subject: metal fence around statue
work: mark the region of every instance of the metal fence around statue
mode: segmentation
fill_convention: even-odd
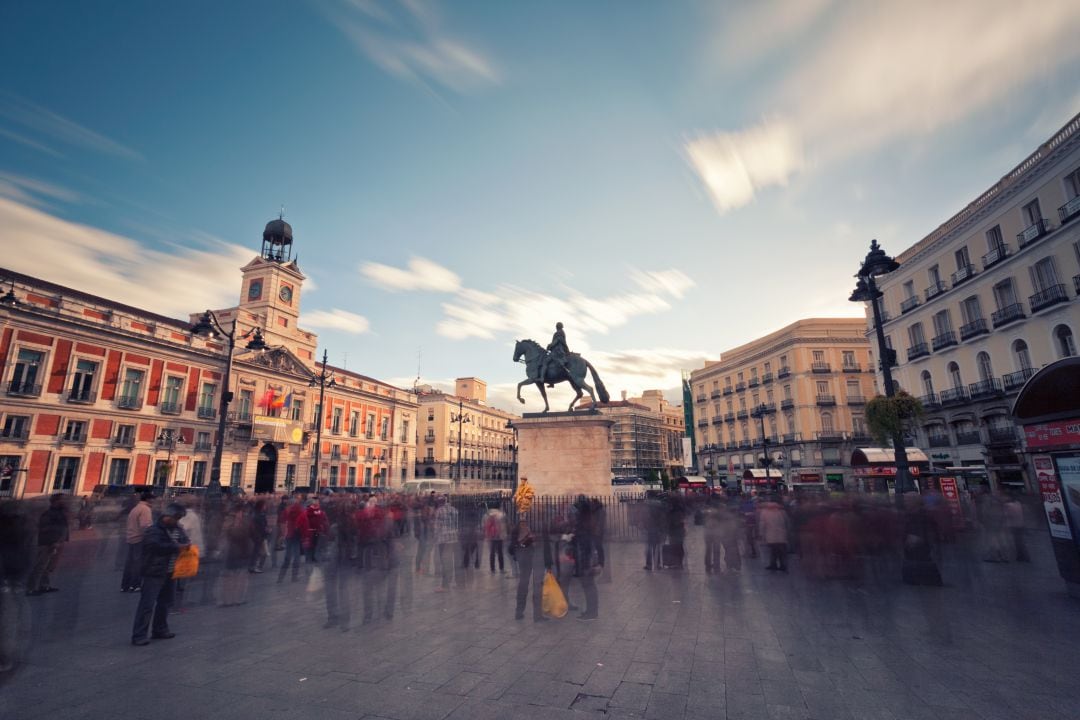
[[[600,527],[603,538],[608,541],[638,541],[644,537],[645,521],[645,494],[625,494],[617,497],[609,497],[600,499],[602,509]],[[572,495],[537,496],[528,515],[533,528],[542,528],[550,532],[568,532],[567,524],[572,515],[571,510],[578,496]],[[459,511],[459,518],[476,517],[491,507],[499,507],[507,514],[508,528],[513,528],[519,520],[519,514],[511,498],[505,495],[485,494],[450,495],[450,502]]]

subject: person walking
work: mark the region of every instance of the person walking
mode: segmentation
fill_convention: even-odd
[[[497,504],[491,507],[486,514],[484,521],[484,536],[489,545],[489,564],[492,575],[496,572],[496,557],[498,561],[499,573],[505,573],[504,562],[504,544],[507,534],[506,515]]]
[[[307,539],[304,546],[308,556],[308,562],[316,564],[319,560],[319,543],[330,527],[326,515],[321,508],[319,499],[315,497],[309,503],[306,511],[307,517]]]
[[[189,539],[190,544],[197,548],[201,552],[204,548],[204,542],[201,518],[196,509],[199,500],[192,499],[186,502],[180,503],[184,506],[185,514],[179,519],[178,524],[185,533]],[[175,581],[174,598],[172,605],[173,612],[186,612],[183,608],[187,589],[192,578],[180,579]]]
[[[285,510],[285,553],[276,582],[281,583],[290,567],[292,568],[292,581],[297,582],[299,574],[300,558],[307,533],[307,514],[303,506],[300,496],[295,496],[293,503]]]
[[[588,621],[598,618],[598,591],[596,585],[596,576],[602,572],[604,564],[604,557],[601,540],[600,523],[600,515],[601,509],[598,502],[590,501],[583,495],[579,495],[573,507],[574,513],[573,554],[575,563],[574,575],[581,583],[585,600],[585,610],[578,616],[579,620]],[[682,537],[678,539],[681,544]]]
[[[533,597],[533,622],[542,622],[546,620],[542,608],[542,589],[544,574],[544,569],[551,566],[551,559],[543,555],[544,568],[540,567],[537,561],[537,546],[542,543],[533,533],[526,518],[522,517],[511,534],[508,552],[518,565],[518,580],[515,611],[515,619],[522,621],[530,589]],[[547,547],[541,547],[541,552],[545,551]]]
[[[765,569],[787,572],[787,548],[789,527],[786,514],[779,502],[774,499],[762,504],[758,514],[758,532],[770,551],[769,565]]]
[[[353,515],[345,506],[339,503],[333,503],[327,512],[329,523],[325,545],[324,584],[327,619],[323,627],[327,629],[337,627],[342,632],[349,631],[351,620],[351,602],[350,583],[352,572],[352,546],[355,539]]]
[[[434,517],[434,540],[439,555],[441,570],[441,583],[435,592],[447,592],[452,575],[457,582],[457,564],[455,560],[455,553],[458,542],[458,512],[448,500],[447,496],[441,496],[436,501],[437,505]]]
[[[140,599],[134,618],[131,643],[136,646],[147,646],[150,641],[148,637],[155,639],[169,639],[176,636],[168,627],[168,610],[174,595],[174,583],[172,576],[178,554],[191,545],[189,539],[177,521],[184,516],[185,510],[181,505],[174,503],[167,506],[158,521],[144,531],[141,552],[142,563],[141,572],[142,581]]]
[[[50,497],[49,507],[40,516],[38,526],[37,554],[27,585],[27,595],[34,596],[59,590],[50,584],[50,577],[58,564],[63,544],[69,540],[69,523],[64,504],[65,496],[59,492]]]
[[[646,549],[644,570],[652,572],[654,564],[657,570],[662,569],[661,549],[664,537],[664,524],[665,510],[663,500],[658,492],[650,489],[646,494],[646,498],[644,510],[644,518],[646,534]]]
[[[153,496],[151,491],[145,490],[139,495],[139,502],[127,513],[125,539],[128,551],[121,583],[121,592],[137,592],[141,584],[141,571],[142,561],[140,553],[144,531],[151,526],[153,522],[151,503]]]
[[[252,549],[249,571],[251,573],[262,573],[264,564],[269,553],[268,542],[271,533],[265,499],[259,499],[254,504],[250,522]]]
[[[238,503],[229,511],[224,523],[225,547],[225,574],[222,584],[222,596],[221,607],[230,607],[245,604],[250,574],[245,570],[250,570],[253,552],[253,531],[251,527],[250,520],[242,503]]]
[[[462,567],[468,569],[471,562],[477,570],[480,566],[479,538],[480,532],[480,516],[479,507],[473,503],[467,503],[460,514],[459,533],[459,540],[462,551],[463,562]]]
[[[1030,556],[1025,543],[1025,524],[1023,507],[1018,497],[1014,492],[1003,504],[1005,525],[1012,537],[1016,560],[1020,562],[1030,562]]]

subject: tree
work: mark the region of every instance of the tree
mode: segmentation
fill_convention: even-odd
[[[924,416],[925,412],[920,400],[901,390],[894,397],[876,396],[867,403],[866,414],[868,429],[873,439],[882,447],[892,446],[894,438],[903,438],[906,431]]]

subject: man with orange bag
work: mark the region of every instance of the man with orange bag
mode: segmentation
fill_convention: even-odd
[[[178,555],[191,545],[185,532],[178,525],[178,520],[184,516],[185,510],[181,505],[174,503],[167,506],[158,521],[144,531],[142,543],[142,581],[140,599],[134,620],[132,635],[132,645],[145,646],[149,644],[148,631],[152,639],[169,639],[176,636],[168,628],[168,610],[173,600],[175,582],[172,577]]]

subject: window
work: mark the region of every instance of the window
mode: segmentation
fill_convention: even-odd
[[[353,411],[350,413],[349,428],[349,435],[353,437],[357,437],[359,433],[360,415],[359,411]]]
[[[237,411],[237,417],[241,420],[251,419],[253,403],[253,391],[245,389],[240,391],[238,400]],[[268,407],[268,415],[270,409]]]
[[[210,433],[206,431],[201,431],[196,434],[195,450],[200,450],[204,451],[210,449]]]
[[[130,458],[113,458],[110,462],[108,477],[108,485],[124,485],[128,484],[128,474],[130,466]]]
[[[846,383],[846,391],[848,397],[860,397],[861,393],[859,380],[848,380]]]
[[[865,437],[869,434],[866,429],[865,419],[859,415],[853,415],[852,420],[852,429],[855,436],[860,437]]]
[[[71,491],[75,489],[77,485],[77,479],[80,462],[80,458],[76,457],[60,457],[55,471],[53,489],[55,491]],[[110,468],[110,484],[126,484],[123,480],[120,482],[112,483],[112,473]],[[125,465],[124,478],[126,478],[126,467]],[[129,462],[124,458],[125,463]]]
[[[823,396],[829,394],[829,386],[827,381],[818,381],[816,384],[817,394]]]
[[[851,368],[856,366],[855,355],[854,351],[842,351],[842,358],[843,366],[847,368]]]
[[[788,432],[788,433],[795,434],[795,418],[793,413],[789,413],[785,415],[785,426]]]
[[[940,336],[952,331],[951,318],[948,310],[943,310],[933,315],[933,320],[935,336]]]
[[[372,438],[374,434],[375,422],[375,413],[368,413],[366,420],[365,430],[365,434],[368,439]]]
[[[62,435],[63,442],[72,442],[76,443],[85,441],[86,437],[86,422],[79,420],[69,420],[66,424],[65,429]]]
[[[1034,225],[1041,221],[1043,217],[1041,211],[1039,200],[1037,198],[1022,207],[1022,212],[1024,220],[1026,226]]]
[[[977,354],[976,363],[978,368],[979,376],[981,381],[990,381],[993,377],[993,370],[991,360],[989,354],[985,352],[981,352]]]
[[[1031,361],[1027,344],[1022,340],[1015,340],[1012,347],[1015,360],[1019,370],[1029,370],[1031,367]]]
[[[1068,199],[1072,199],[1080,196],[1080,168],[1078,168],[1065,176],[1064,183]]]
[[[14,494],[16,477],[19,471],[19,466],[21,461],[21,457],[16,455],[0,455],[0,496],[10,496]]]
[[[294,486],[296,477],[296,467],[293,463],[286,466],[285,481],[286,488],[290,489]]]
[[[913,280],[910,280],[903,283],[903,288],[905,299],[911,299],[916,297],[916,293]]]
[[[1038,261],[1035,265],[1030,268],[1032,283],[1037,293],[1041,292],[1049,289],[1059,284],[1058,278],[1053,257],[1047,257]]]
[[[332,410],[332,417],[331,430],[333,434],[340,434],[342,430],[343,413],[343,409],[339,407],[334,407]]]
[[[433,408],[429,408],[428,411],[428,421],[433,423],[435,414]]]
[[[171,463],[167,460],[156,460],[154,465],[153,476],[155,485],[162,487],[164,487],[168,485]]]
[[[99,363],[88,360],[78,360],[72,382],[69,399],[78,402],[93,402],[95,378]]]
[[[243,476],[243,463],[239,462],[232,462],[230,470],[230,479],[229,483],[230,487],[237,488],[241,487]]]
[[[303,411],[304,409],[304,404],[302,400],[294,400],[292,404],[291,413],[291,419],[294,421],[302,421],[304,417]]]
[[[765,362],[764,365],[764,373],[766,373],[767,374],[771,372],[771,362]]]
[[[744,379],[744,375],[742,372],[738,372],[737,375],[737,382],[742,382]]]
[[[410,424],[408,420],[402,420],[402,429],[400,438],[400,442],[405,443],[409,443],[413,440],[409,436],[409,428]]]
[[[954,255],[956,263],[956,268],[958,272],[966,270],[971,264],[969,252],[967,246],[964,246],[955,251]]]
[[[1017,303],[1014,285],[1011,278],[994,285],[993,291],[996,305],[999,310],[1010,306]]]
[[[347,486],[352,487],[356,485],[356,466],[349,466],[347,469]]]
[[[384,441],[388,439],[389,435],[389,417],[384,417],[381,422],[380,433],[380,439]]]
[[[1053,330],[1054,343],[1059,358],[1071,357],[1076,355],[1076,348],[1072,332],[1069,327],[1063,325],[1059,325]]]
[[[959,368],[956,362],[950,362],[948,366],[948,372],[952,385],[954,389],[962,389],[963,384]]]
[[[43,373],[43,365],[45,356],[43,352],[27,349],[20,349],[15,364],[9,387],[9,393],[36,395],[40,393],[39,375]]]
[[[823,433],[830,433],[834,432],[833,417],[830,413],[821,413],[821,425]]]
[[[165,406],[179,410],[183,385],[183,379],[175,376],[168,376],[165,383],[164,396],[162,401]]]
[[[783,399],[788,400],[792,400],[791,385],[787,384],[783,386]]]
[[[372,476],[372,467],[365,467],[364,472],[364,486],[371,486]]]
[[[779,359],[780,367],[785,368],[789,367],[788,366],[788,359],[786,355],[781,355]]]
[[[192,468],[191,483],[192,487],[203,487],[206,481],[206,473],[207,461],[194,461]]]
[[[216,384],[210,383],[205,383],[202,385],[199,403],[199,407],[201,411],[213,410],[215,397],[217,388]]]
[[[135,442],[135,426],[129,424],[117,425],[114,444],[121,447],[132,447]]]
[[[758,373],[757,368],[751,368],[750,375],[751,379],[755,379],[755,381],[758,377]]]
[[[941,281],[940,278],[940,271],[938,265],[933,265],[927,270],[930,286],[936,288]]]
[[[335,465],[331,465],[329,469],[329,486],[334,487],[338,486],[338,478],[339,468]]]
[[[969,324],[982,319],[982,313],[979,298],[978,296],[971,296],[963,301],[961,305],[962,318],[965,324]]]
[[[992,253],[996,251],[999,252],[1004,251],[1005,245],[999,224],[986,231],[985,235],[987,242],[987,249]]]
[[[755,392],[756,393],[752,393],[751,402],[752,406],[756,409],[760,403],[760,398],[759,394]]]
[[[925,343],[925,337],[923,332],[922,323],[916,323],[908,328],[910,344],[913,347],[920,344]]]
[[[819,350],[812,351],[813,363],[819,363],[824,362],[824,351]]]
[[[145,375],[144,371],[132,368],[128,368],[125,372],[119,399],[120,405],[131,407],[141,404],[142,398],[142,386]]]
[[[931,396],[934,393],[932,377],[929,371],[924,370],[921,374],[921,378],[923,386],[924,392],[927,396]]]

